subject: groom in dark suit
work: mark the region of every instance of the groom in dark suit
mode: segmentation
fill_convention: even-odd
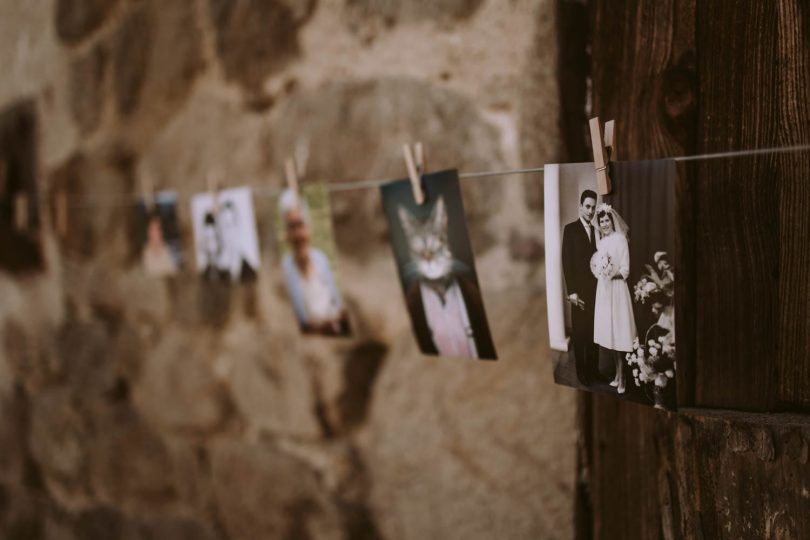
[[[598,349],[594,342],[594,309],[597,281],[590,269],[590,259],[596,251],[596,231],[592,223],[595,212],[597,195],[593,190],[584,190],[580,196],[579,219],[565,226],[562,245],[562,254],[563,272],[568,293],[567,300],[572,306],[572,342],[576,365],[576,371],[579,381],[586,386],[590,385],[597,373],[598,359]]]

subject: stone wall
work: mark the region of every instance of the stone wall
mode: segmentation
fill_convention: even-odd
[[[332,196],[341,277],[357,335],[348,341],[300,339],[281,283],[272,232],[272,199],[256,197],[264,268],[256,285],[213,288],[199,282],[190,268],[173,280],[146,277],[133,258],[131,204],[142,174],[152,175],[157,187],[180,191],[182,238],[191,242],[188,199],[213,172],[227,185],[280,186],[283,159],[303,140],[310,146],[306,177],[333,183],[404,175],[399,149],[404,141],[424,141],[430,169],[490,170],[535,165],[560,159],[553,1],[543,0],[0,0],[0,111],[24,99],[34,100],[38,121],[38,185],[44,211],[61,188],[71,192],[67,238],[55,235],[50,212],[41,211],[40,243],[45,262],[42,270],[0,274],[0,537],[12,539],[322,539],[571,538],[575,442],[573,392],[553,386],[548,363],[542,261],[541,175],[464,180],[463,190],[483,291],[501,360],[493,364],[421,357],[410,334],[376,190],[338,192]]]

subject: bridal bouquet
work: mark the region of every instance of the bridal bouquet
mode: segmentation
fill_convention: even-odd
[[[598,279],[611,279],[618,273],[618,269],[608,254],[597,251],[592,257],[590,261],[590,268],[594,276]]]

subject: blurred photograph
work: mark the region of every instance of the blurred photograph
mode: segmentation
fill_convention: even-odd
[[[451,170],[422,176],[425,202],[418,206],[414,199],[410,179],[400,180],[384,185],[381,189],[384,210],[388,223],[391,243],[414,334],[421,350],[425,354],[463,358],[496,360],[497,356],[490,332],[475,268],[474,259],[468,235],[457,171]]]
[[[206,281],[253,282],[256,278],[260,263],[260,257],[256,222],[250,188],[243,187],[221,190],[214,195],[208,192],[195,195],[191,202],[192,217],[195,240],[195,252],[198,271]]]
[[[675,409],[675,360],[674,291],[675,163],[668,160],[621,162],[611,164],[612,194],[602,197],[597,195],[594,164],[546,165],[544,170],[546,275],[549,334],[556,382],[582,389],[612,394],[660,408]]]
[[[140,247],[141,263],[146,273],[155,276],[168,276],[176,274],[181,269],[183,262],[182,248],[177,219],[177,203],[176,194],[172,192],[161,192],[156,194],[153,201],[142,200],[138,206],[138,210],[141,236]]]
[[[351,333],[349,317],[337,283],[335,272],[335,261],[336,251],[333,236],[328,193],[323,184],[304,186],[299,194],[288,189],[283,191],[278,201],[278,219],[277,228],[282,254],[281,264],[285,283],[300,330],[305,334],[327,336],[347,336]]]

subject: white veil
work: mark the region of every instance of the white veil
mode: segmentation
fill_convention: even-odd
[[[613,223],[615,232],[620,234],[626,238],[628,237],[629,229],[628,225],[623,219],[612,207],[612,206],[606,203],[601,203],[596,209],[596,215],[597,225],[596,229],[598,232],[600,240],[603,237],[600,229],[598,226],[598,216],[602,213],[606,213],[611,216]]]

